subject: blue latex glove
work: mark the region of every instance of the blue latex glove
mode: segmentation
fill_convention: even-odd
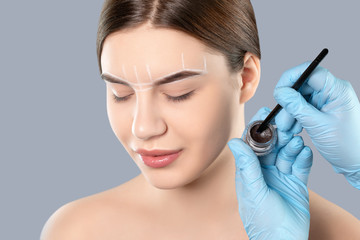
[[[300,76],[310,63],[305,63],[287,71],[283,74],[274,92],[274,96],[276,100],[284,109],[276,117],[277,121],[284,122],[279,127],[282,131],[286,131],[295,124],[301,124],[306,130],[315,146],[323,157],[330,162],[337,173],[342,173],[353,186],[360,189],[360,104],[355,92],[350,83],[336,78],[326,69],[318,66],[310,76],[308,81],[300,90],[301,94],[290,87]]]
[[[302,138],[294,135],[301,131],[301,127],[296,126],[285,132],[278,131],[278,142],[272,153],[258,158],[249,146],[241,139],[231,139],[228,144],[235,158],[236,166],[236,189],[240,215],[249,239],[256,240],[264,239],[269,240],[275,239],[277,240],[284,239],[288,240],[295,239],[299,240],[308,238],[310,222],[308,190],[306,186],[312,162],[312,152],[309,147],[305,147]],[[262,108],[251,121],[262,120],[267,116],[270,110]]]

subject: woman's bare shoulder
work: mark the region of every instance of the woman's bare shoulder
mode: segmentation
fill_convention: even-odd
[[[337,205],[325,199],[309,189],[310,209],[310,230],[309,239],[325,239],[329,240],[334,239],[360,239],[360,221],[355,217],[345,210]]]
[[[98,239],[111,239],[111,237],[107,238],[103,234],[115,234],[120,237],[122,231],[121,227],[125,228],[130,217],[133,218],[136,216],[136,204],[134,187],[136,186],[136,178],[135,178],[121,185],[111,189],[70,202],[62,206],[53,213],[47,221],[42,230],[41,236],[41,240],[58,240],[56,239],[78,240],[87,239],[85,240]],[[116,229],[117,233],[113,233]]]

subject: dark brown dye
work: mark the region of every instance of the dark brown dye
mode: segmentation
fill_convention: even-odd
[[[253,140],[259,143],[265,143],[271,140],[272,136],[272,132],[268,126],[263,132],[259,133],[258,134],[257,130],[260,126],[262,124],[261,123],[254,125],[250,130],[250,134]]]

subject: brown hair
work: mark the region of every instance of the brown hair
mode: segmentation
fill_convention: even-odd
[[[250,52],[260,58],[261,56],[258,33],[255,16],[250,0],[208,0],[204,1],[196,0],[105,0],[100,17],[97,36],[97,55],[100,72],[102,72],[101,63],[101,56],[104,40],[110,34],[117,31],[128,28],[136,27],[149,21],[154,27],[175,29],[186,33],[202,41],[205,45],[222,53],[226,58],[231,71],[237,71],[242,70],[245,53]]]

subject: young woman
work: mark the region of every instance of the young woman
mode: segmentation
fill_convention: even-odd
[[[235,179],[236,170],[234,157],[227,144],[231,138],[240,138],[245,128],[244,115],[244,105],[254,94],[260,81],[260,50],[256,22],[251,4],[248,0],[202,1],[178,0],[174,1],[152,0],[106,0],[100,18],[97,43],[97,50],[100,72],[106,83],[108,118],[115,134],[141,171],[140,175],[117,187],[67,204],[59,209],[50,217],[42,232],[42,240],[68,239],[239,239],[249,238],[239,213],[241,202],[237,199]],[[309,190],[310,214],[310,239],[335,239],[359,236],[359,221],[349,213]],[[292,153],[292,157],[311,163],[311,150],[303,144],[301,137],[295,135],[299,130],[290,129],[279,133],[278,145],[272,157],[278,160],[282,148]],[[263,108],[255,118],[262,118],[269,112]]]

